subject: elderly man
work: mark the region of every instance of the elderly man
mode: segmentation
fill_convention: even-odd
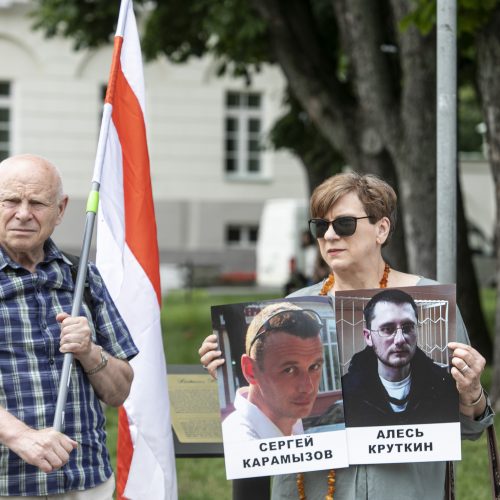
[[[114,481],[105,439],[105,419],[100,401],[113,406],[120,406],[128,395],[134,373],[128,361],[137,354],[137,350],[95,266],[88,265],[88,278],[91,294],[91,303],[84,303],[79,317],[70,317],[74,285],[70,262],[49,237],[62,219],[69,199],[63,192],[61,178],[56,168],[46,159],[32,155],[18,155],[0,162],[0,380],[0,497],[52,497],[79,500],[113,498]],[[52,428],[63,356],[67,352],[73,354],[76,361],[72,372],[63,433]]]
[[[320,334],[323,322],[313,310],[305,310],[291,303],[279,303],[268,306],[255,316],[248,328],[246,338],[246,353],[241,356],[242,371],[249,385],[238,390],[234,404],[236,410],[224,420],[222,425],[224,440],[241,439],[262,439],[303,433],[302,419],[310,414],[318,392],[324,358]]]
[[[406,424],[417,424],[459,421],[458,396],[455,384],[447,368],[434,363],[417,345],[418,316],[417,307],[412,297],[399,289],[388,289],[374,295],[364,308],[365,324],[364,335],[367,348],[353,356],[347,373],[342,378],[346,423],[349,427]]]

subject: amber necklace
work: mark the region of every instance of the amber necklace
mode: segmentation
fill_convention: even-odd
[[[329,275],[325,281],[319,293],[320,296],[326,296],[329,292],[329,291],[333,289],[335,282],[335,277],[332,271]],[[385,263],[382,279],[379,282],[379,288],[387,288],[388,278],[391,269],[389,264]]]
[[[328,474],[327,485],[328,483],[328,489],[324,500],[334,500],[335,484],[336,480],[335,475],[335,470],[331,469]],[[326,296],[333,287],[335,283],[335,278],[333,272],[331,272],[325,281],[319,293],[320,296]],[[297,488],[299,496],[299,500],[306,500],[304,481],[304,473],[298,473],[296,478]],[[388,276],[391,269],[389,265],[385,263],[383,275],[379,283],[379,288],[387,288]]]

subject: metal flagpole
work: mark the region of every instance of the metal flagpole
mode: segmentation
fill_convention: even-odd
[[[127,14],[131,0],[121,0],[119,15],[115,35],[112,61],[103,111],[94,167],[94,173],[86,208],[86,216],[82,246],[73,299],[71,315],[78,316],[80,311],[87,272],[87,266],[90,248],[99,201],[100,182],[112,112],[116,79],[123,40],[123,35]],[[71,375],[73,360],[73,353],[65,353],[64,357],[53,425],[56,430],[61,431],[63,427],[65,410]]]
[[[437,280],[442,283],[454,283],[456,279],[456,266],[457,248],[456,244],[457,224],[456,220],[457,158],[457,46],[456,38],[457,30],[457,0],[438,0],[437,5],[437,179],[436,193],[437,215],[436,223],[437,231],[436,239],[437,267]],[[454,479],[454,471],[453,462],[447,462],[446,473],[446,481],[447,487],[453,489]]]
[[[457,59],[456,37],[457,31],[457,0],[438,0],[437,5],[437,187],[436,191],[437,205],[437,280],[442,283],[454,283],[456,279],[456,262],[457,250],[456,243],[457,225],[456,221],[457,157]]]

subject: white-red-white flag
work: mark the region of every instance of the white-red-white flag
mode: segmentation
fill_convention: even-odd
[[[114,84],[106,99],[113,108],[100,179],[100,197],[97,237],[97,264],[113,299],[127,325],[140,352],[131,362],[134,370],[134,378],[130,394],[119,413],[119,428],[117,458],[117,497],[133,500],[166,500],[177,499],[177,486],[164,353],[161,334],[160,314],[161,296],[159,269],[159,258],[146,135],[144,105],[145,99],[141,51],[132,2],[129,0],[122,38],[117,35],[115,42],[115,57],[112,71]]]

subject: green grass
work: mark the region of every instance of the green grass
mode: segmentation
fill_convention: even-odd
[[[485,288],[481,290],[481,302],[482,304],[487,326],[491,336],[493,337],[495,318],[496,296],[496,290],[492,288]]]
[[[195,290],[191,293],[185,292],[170,292],[164,300],[162,312],[162,327],[167,364],[198,364],[197,352],[202,341],[211,331],[210,306],[238,302],[245,302],[260,299],[274,298],[278,295],[211,295],[205,290]],[[201,459],[183,458],[176,460],[179,500],[231,500],[231,483],[225,479],[224,459],[214,458]],[[477,442],[462,441],[462,461],[456,464],[456,500],[489,500],[491,496],[489,482],[486,440],[484,434]],[[108,408],[107,413],[108,444],[115,468],[117,415],[116,409]],[[493,290],[486,290],[481,294],[488,324],[493,332],[495,302],[495,295]],[[483,380],[487,388],[491,377],[491,369],[487,368]],[[495,421],[496,428],[500,431],[500,416]]]
[[[484,433],[478,441],[462,441],[462,461],[457,463],[456,469],[457,483],[457,487],[456,491],[458,500],[464,499],[485,500],[491,500],[490,481],[488,467],[489,467],[486,443],[486,437]],[[497,415],[495,419],[495,427],[498,435],[500,428],[500,420]]]
[[[198,349],[204,338],[212,332],[210,306],[229,303],[246,302],[258,299],[276,298],[276,294],[243,294],[211,295],[206,290],[198,289],[190,293],[177,291],[169,293],[164,299],[161,318],[164,344],[168,364],[199,364]]]

